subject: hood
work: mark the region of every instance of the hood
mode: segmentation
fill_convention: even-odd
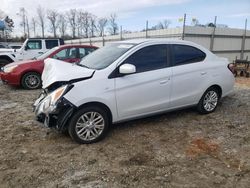
[[[54,59],[49,58],[45,60],[45,62],[44,69],[42,75],[42,80],[43,86],[42,86],[44,89],[56,82],[68,82],[79,79],[83,79],[89,77],[90,77],[93,75],[94,71],[93,69],[89,69],[79,66],[75,64],[67,63],[66,62]]]
[[[14,53],[16,51],[14,49],[8,48],[0,48],[0,54],[3,53]]]
[[[23,60],[25,61],[20,61],[7,64],[6,67],[16,65],[21,65],[26,64],[39,62],[41,60]]]

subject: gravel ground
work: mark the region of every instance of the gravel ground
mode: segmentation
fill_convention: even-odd
[[[88,145],[79,145],[73,142],[68,135],[59,134],[52,130],[43,127],[35,121],[31,105],[41,91],[29,91],[13,88],[0,84],[0,187],[111,187],[200,187],[204,188],[219,187],[249,187],[250,181],[250,79],[240,78],[237,82],[234,93],[230,96],[223,99],[215,113],[207,115],[200,115],[191,109],[179,111],[140,120],[128,122],[114,126],[107,138],[99,143]]]

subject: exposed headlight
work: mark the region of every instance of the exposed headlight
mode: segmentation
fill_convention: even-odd
[[[58,101],[63,95],[67,89],[68,87],[68,85],[64,85],[66,86],[63,86],[57,89],[48,95],[43,101],[42,108],[43,108],[42,111],[46,112],[44,113],[49,113],[53,111],[56,107]]]
[[[17,66],[18,68],[18,65],[12,65],[10,66],[4,67],[3,69],[5,73],[9,73],[13,71]]]
[[[69,85],[64,85],[66,86],[63,86],[57,89],[53,92],[50,94],[51,98],[51,100],[50,104],[55,105],[57,102],[65,92],[68,86]]]

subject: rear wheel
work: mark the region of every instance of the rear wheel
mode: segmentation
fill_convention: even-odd
[[[26,73],[22,78],[21,83],[22,87],[24,87],[26,89],[37,89],[41,87],[42,83],[40,74],[39,74],[35,72],[28,72],[30,73]]]
[[[217,89],[213,87],[211,88],[210,88],[204,93],[197,106],[197,110],[202,114],[207,114],[213,112],[217,107],[219,101],[220,95],[218,89]]]
[[[109,125],[110,124],[107,112],[101,108],[97,106],[90,106],[84,108],[80,110],[73,116],[69,126],[68,131],[72,139],[77,142],[81,144],[88,144],[96,142],[104,138],[106,135],[108,131]]]

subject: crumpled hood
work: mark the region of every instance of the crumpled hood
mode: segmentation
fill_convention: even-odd
[[[83,78],[90,77],[93,75],[94,71],[95,70],[85,68],[77,65],[75,64],[68,63],[58,60],[49,58],[45,60],[45,64],[44,69],[42,75],[42,85],[43,89],[47,88],[47,87],[56,82],[69,82],[73,80]]]

